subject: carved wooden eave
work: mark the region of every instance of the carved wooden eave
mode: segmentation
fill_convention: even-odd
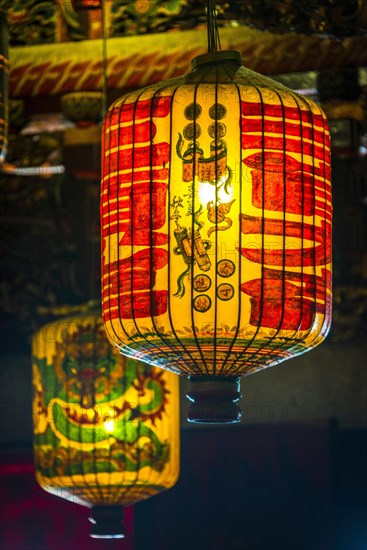
[[[306,36],[292,33],[284,35],[277,35],[250,29],[244,26],[221,29],[221,39],[222,49],[236,49],[240,51],[246,66],[263,74],[273,75],[277,74],[367,65],[367,37],[359,36],[339,40],[334,38],[322,38],[316,35]],[[53,44],[15,47],[10,49],[10,70],[9,89],[11,98],[18,98],[62,94],[73,91],[101,90],[103,82],[103,44],[101,40],[87,40],[79,42],[69,42]],[[109,89],[129,89],[148,85],[183,74],[190,70],[190,62],[193,57],[206,52],[207,35],[205,29],[197,30],[170,32],[108,39],[106,44],[107,54],[107,80]]]

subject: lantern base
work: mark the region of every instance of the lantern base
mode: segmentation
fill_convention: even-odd
[[[240,387],[240,377],[236,377],[230,378],[222,376],[194,376],[189,378],[189,388],[187,394],[188,399],[193,402],[189,405],[187,420],[193,423],[235,423],[239,422],[242,414],[237,402],[241,398]]]
[[[104,538],[108,539],[117,538],[125,538],[123,523],[123,507],[119,505],[110,505],[102,506],[93,506],[91,510],[91,515],[88,519],[93,524],[91,529],[90,536],[93,538]]]

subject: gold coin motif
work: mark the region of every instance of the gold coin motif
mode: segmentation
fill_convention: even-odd
[[[210,288],[211,284],[211,279],[206,275],[202,275],[200,274],[195,277],[193,283],[195,292],[204,292],[206,291]]]
[[[201,128],[199,124],[192,123],[189,123],[184,127],[183,132],[185,139],[189,140],[193,140],[198,138],[201,134]]]
[[[209,110],[209,117],[214,120],[220,120],[226,116],[226,107],[223,105],[219,103],[212,105]]]
[[[211,306],[211,301],[210,297],[204,294],[196,297],[193,302],[194,309],[199,312],[204,312],[208,311]]]
[[[193,120],[199,117],[202,111],[202,109],[200,105],[196,103],[191,103],[185,108],[184,112],[184,116],[189,120]]]
[[[217,297],[221,300],[226,301],[230,300],[233,297],[234,293],[234,287],[231,285],[227,283],[221,283],[217,288]]]
[[[226,133],[226,127],[223,123],[219,122],[215,122],[217,123],[212,123],[208,128],[208,132],[209,136],[213,138],[217,137],[218,138],[222,138]]]
[[[217,267],[217,273],[222,277],[226,278],[232,276],[235,271],[235,264],[230,260],[222,260],[218,262]]]

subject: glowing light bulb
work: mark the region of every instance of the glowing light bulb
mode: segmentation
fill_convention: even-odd
[[[111,433],[113,432],[115,427],[115,423],[113,419],[111,419],[104,422],[104,427],[106,431],[106,432]]]
[[[198,192],[199,199],[201,204],[206,205],[207,205],[208,202],[212,201],[214,202],[216,198],[215,188],[216,187],[207,182],[204,182],[200,184]]]
[[[198,190],[198,196],[200,203],[206,206],[210,202],[215,204],[217,200],[218,203],[225,202],[232,199],[233,193],[232,188],[226,185],[228,177],[229,176],[225,175],[218,179],[217,184],[206,182],[200,182]],[[224,189],[225,185],[227,189]]]

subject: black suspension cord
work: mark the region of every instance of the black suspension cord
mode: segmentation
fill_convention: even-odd
[[[106,114],[107,110],[107,71],[108,67],[107,56],[107,47],[106,24],[106,3],[104,0],[102,3],[102,117],[104,118]]]
[[[207,6],[206,10],[207,14],[207,26],[208,48],[208,53],[216,52],[221,50],[220,40],[217,22],[217,12],[215,6],[215,0],[207,0]]]

